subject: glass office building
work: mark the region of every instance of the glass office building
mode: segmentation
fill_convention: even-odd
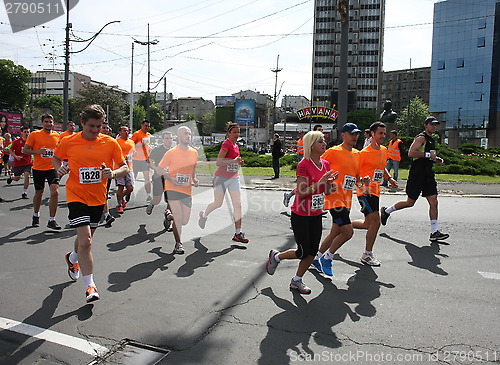
[[[498,130],[500,105],[499,101],[500,33],[500,0],[445,0],[434,4],[434,17],[430,93],[430,112],[446,124],[446,133],[450,146],[455,147],[467,141],[488,146],[500,146],[500,136]]]
[[[359,109],[379,109],[378,96],[382,66],[383,28],[384,18],[385,0],[349,0],[349,6],[348,83],[348,110]],[[316,104],[331,106],[335,104],[338,96],[340,64],[341,21],[338,6],[339,0],[315,0],[315,9],[313,59],[312,103]]]

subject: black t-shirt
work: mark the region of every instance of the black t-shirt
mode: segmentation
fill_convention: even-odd
[[[418,158],[413,160],[410,168],[409,175],[434,176],[434,173],[432,168],[434,161],[428,158]],[[432,150],[436,150],[435,139],[431,136],[430,136],[424,132],[422,132],[415,137],[417,138],[420,136],[424,136],[426,140],[423,146],[420,147],[419,151],[424,153],[429,152]]]
[[[274,158],[278,158],[282,156],[281,152],[282,146],[281,140],[277,139],[273,142],[272,151],[272,157]]]
[[[163,144],[161,144],[153,149],[150,154],[148,159],[154,162],[155,166],[158,166],[163,157],[168,150],[168,149],[165,148]],[[155,169],[154,174],[154,175],[158,176],[158,175]]]

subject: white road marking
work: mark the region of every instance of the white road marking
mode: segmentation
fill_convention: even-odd
[[[27,324],[6,318],[0,317],[0,329],[7,330],[44,340],[67,347],[80,351],[93,356],[102,356],[109,352],[107,348],[95,343],[79,338],[74,337],[46,329],[32,325]]]
[[[479,274],[485,278],[489,279],[493,279],[500,280],[500,273],[482,272],[480,272],[478,271]]]

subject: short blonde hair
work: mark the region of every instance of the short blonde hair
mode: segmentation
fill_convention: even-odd
[[[320,138],[325,137],[323,133],[319,131],[308,131],[303,138],[304,146],[304,158],[309,159],[311,158],[311,151],[312,147]]]

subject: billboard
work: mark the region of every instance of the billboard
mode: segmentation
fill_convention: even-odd
[[[233,96],[216,96],[216,101],[215,105],[218,106],[231,106],[235,104],[235,97]]]
[[[255,100],[245,99],[237,100],[235,104],[235,121],[239,126],[244,127],[253,127],[255,118]]]
[[[0,118],[2,114],[4,116],[7,118],[8,132],[11,134],[20,135],[20,131],[22,124],[23,120],[23,116],[22,113],[8,112],[0,111]]]

